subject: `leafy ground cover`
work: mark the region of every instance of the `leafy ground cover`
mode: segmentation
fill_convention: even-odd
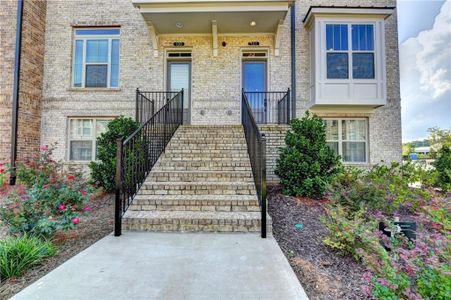
[[[404,165],[394,164],[390,166],[378,166],[366,171],[348,168],[332,182],[329,191],[321,201],[299,197],[290,197],[282,195],[276,190],[269,194],[269,211],[273,219],[274,235],[306,290],[311,299],[451,299],[450,246],[451,220],[451,195],[430,187],[428,177],[423,170],[409,164]],[[407,233],[402,231],[395,221],[408,221],[416,224],[415,239],[409,239]],[[421,188],[411,188],[412,182],[423,184]],[[381,222],[386,226],[385,235],[379,228]]]
[[[326,226],[320,222],[320,217],[325,215],[326,200],[319,201],[306,198],[299,198],[283,195],[280,188],[276,187],[269,191],[268,198],[268,209],[273,221],[273,235],[289,262],[310,299],[365,299],[366,297],[361,288],[365,283],[363,276],[366,270],[363,265],[349,257],[341,257],[332,249],[324,245],[323,241],[328,233]]]

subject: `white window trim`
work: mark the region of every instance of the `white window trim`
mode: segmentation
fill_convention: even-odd
[[[366,118],[341,118],[327,117],[321,119],[325,120],[338,121],[338,140],[326,140],[326,142],[334,142],[334,143],[338,142],[338,144],[339,154],[343,163],[343,164],[350,165],[367,165],[369,162],[369,130],[368,119]],[[344,121],[345,120],[364,120],[365,124],[366,140],[344,140],[342,134],[342,121]],[[343,158],[343,152],[342,150],[344,141],[345,142],[365,142],[365,160],[364,162],[360,162],[344,161]]]
[[[91,28],[74,28],[73,52],[72,63],[72,72],[71,87],[77,89],[116,89],[120,88],[120,57],[121,53],[120,49],[121,42],[120,44],[121,31],[120,29],[115,27],[111,28],[101,28],[103,29],[119,29],[119,33],[120,34],[114,35],[76,35],[76,30],[95,30],[99,28]],[[107,63],[86,63],[86,49],[88,40],[108,40],[108,46]],[[85,83],[86,79],[85,73],[86,69],[86,65],[107,65],[107,87],[86,87]],[[112,66],[111,61],[112,40],[119,40],[119,46],[118,53],[119,57],[118,72],[118,85],[114,87],[111,87],[111,70]],[[82,58],[82,86],[80,87],[75,86],[75,67],[76,43],[78,41],[83,41]]]
[[[86,164],[96,160],[97,136],[97,121],[100,120],[111,121],[116,117],[69,117],[67,123],[67,162],[73,163]],[[95,159],[87,160],[70,160],[71,148],[71,141],[92,141],[92,153]],[[92,120],[92,139],[71,139],[71,120]]]
[[[377,47],[376,42],[377,44],[376,34],[377,26],[376,22],[366,21],[341,21],[324,21],[324,41],[323,58],[325,61],[326,70],[325,77],[327,81],[353,82],[358,81],[368,82],[373,82],[377,80],[377,50],[376,52]],[[327,50],[327,41],[326,26],[328,25],[347,25],[348,39],[348,50]],[[373,50],[364,50],[366,51],[352,49],[352,25],[373,25]],[[346,53],[348,56],[348,78],[327,78],[327,53]],[[374,78],[353,78],[353,53],[373,53],[373,58]]]

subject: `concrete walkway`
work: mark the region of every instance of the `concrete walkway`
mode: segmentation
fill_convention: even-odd
[[[262,239],[256,234],[158,233],[125,232],[120,238],[108,236],[74,257],[16,295],[13,299],[97,299],[217,299],[275,299],[279,300],[300,299],[307,299],[306,295],[274,238]]]

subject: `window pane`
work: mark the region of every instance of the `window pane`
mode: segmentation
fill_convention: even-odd
[[[374,49],[374,34],[373,25],[356,24],[351,26],[352,34],[352,49],[358,51],[373,51]]]
[[[348,50],[348,29],[347,25],[340,25],[340,38],[341,38],[340,42],[340,46],[341,50]]]
[[[337,142],[327,142],[327,145],[337,154],[339,154],[339,143]]]
[[[120,29],[80,29],[76,30],[76,35],[119,35],[120,33]]]
[[[366,162],[366,143],[364,142],[343,142],[342,148],[343,156],[342,154],[343,161],[348,162]]]
[[[353,59],[352,63],[353,67],[353,78],[356,79],[374,79],[375,77],[374,64],[374,54],[372,53],[353,53],[352,55]]]
[[[348,50],[348,32],[347,25],[339,24],[327,24],[326,27],[326,44],[327,50],[334,50],[339,51]]]
[[[334,42],[333,35],[334,34],[333,27],[335,25],[328,24],[326,26],[326,46],[327,50],[333,50],[333,40]]]
[[[95,63],[100,62],[107,63],[108,61],[108,40],[87,40],[86,57],[86,62],[89,63]]]
[[[71,141],[70,144],[70,160],[81,160],[85,161],[86,160],[92,160],[92,141]]]
[[[73,81],[74,87],[81,87],[82,85],[82,78],[83,58],[83,41],[78,39],[75,43],[74,56],[73,77]]]
[[[342,139],[348,141],[366,141],[366,120],[342,120]]]
[[[337,142],[339,138],[338,129],[338,120],[325,120],[326,128],[326,140],[330,141],[337,140]]]
[[[104,64],[106,65],[87,65],[86,68],[86,77],[85,86],[88,87],[107,87],[107,73],[108,65]]]
[[[70,138],[73,139],[92,139],[92,120],[88,119],[73,119],[71,120],[70,121]]]
[[[347,79],[348,77],[348,54],[346,53],[327,53],[327,78],[330,79]]]
[[[110,86],[112,87],[118,87],[119,75],[119,40],[112,40],[111,57],[111,65]]]

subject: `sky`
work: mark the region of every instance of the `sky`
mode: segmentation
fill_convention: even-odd
[[[427,129],[432,127],[451,128],[451,0],[398,0],[397,6],[398,16],[398,21],[400,60],[402,118],[403,128],[403,142],[410,141],[428,137]]]

